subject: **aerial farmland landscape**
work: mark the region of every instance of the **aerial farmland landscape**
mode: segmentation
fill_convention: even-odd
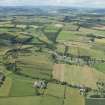
[[[46,5],[44,4],[33,5],[30,3],[36,3],[31,0],[30,1],[26,0],[27,2],[23,5],[18,4],[26,1],[21,2],[17,0],[17,2],[13,2],[13,0],[1,0],[0,3],[0,105],[105,105],[105,7],[105,1],[101,0],[98,2],[98,0],[90,0],[96,3],[90,4],[90,7],[86,5],[86,2],[83,2],[84,6],[80,6],[82,5],[80,1],[87,1],[85,0],[78,0],[79,5],[66,5],[66,3],[71,3],[70,0],[67,0],[68,2],[61,0],[53,1],[59,5],[50,5],[51,1],[46,0]],[[60,3],[64,3],[65,5],[60,5]],[[42,2],[39,0],[38,4]]]

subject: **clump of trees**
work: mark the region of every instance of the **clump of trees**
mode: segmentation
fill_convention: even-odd
[[[0,74],[0,88],[2,86],[4,82],[6,77],[5,76],[1,71]]]
[[[89,97],[96,98],[105,98],[105,81],[100,80],[96,82],[97,87],[98,88],[93,90],[94,94]]]
[[[105,81],[99,81],[95,84],[97,84],[98,95],[99,94],[101,98],[105,98]]]
[[[8,51],[4,54],[3,59],[3,63],[7,70],[11,70],[12,72],[16,73],[18,69],[17,67],[17,63],[16,60],[18,56],[18,49],[13,49]]]

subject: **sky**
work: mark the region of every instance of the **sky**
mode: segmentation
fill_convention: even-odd
[[[57,6],[70,6],[85,7],[96,7],[94,8],[98,7],[101,8],[105,8],[105,0],[0,0],[0,6],[29,6],[33,5],[31,6],[38,5],[50,5],[54,6],[52,5]]]

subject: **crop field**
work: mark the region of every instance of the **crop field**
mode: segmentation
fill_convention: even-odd
[[[80,85],[78,84],[83,84],[90,87],[95,88],[96,88],[96,81],[98,81],[98,79],[104,79],[105,81],[105,75],[104,74],[100,72],[95,70],[95,69],[87,67],[87,66],[82,67],[80,66],[75,66],[63,65],[63,67],[64,71],[63,69],[64,74],[63,77],[64,80],[61,81],[67,81],[68,83],[75,84]],[[57,74],[54,74],[54,77],[59,80],[61,80],[61,77],[56,77]],[[59,70],[60,67],[59,66],[61,66],[62,67],[61,65],[58,64],[58,67],[54,68],[54,70],[55,68],[57,72],[57,68]],[[62,72],[62,71],[58,71],[60,72]],[[88,82],[87,80],[88,78]]]

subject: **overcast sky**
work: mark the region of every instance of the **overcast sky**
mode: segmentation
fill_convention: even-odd
[[[60,6],[64,5],[67,6],[65,5],[70,6],[75,6],[90,7],[100,7],[105,8],[105,0],[0,0],[0,5],[7,6],[12,6],[10,5],[14,6],[18,6],[21,5],[19,6],[24,5],[62,5]]]

